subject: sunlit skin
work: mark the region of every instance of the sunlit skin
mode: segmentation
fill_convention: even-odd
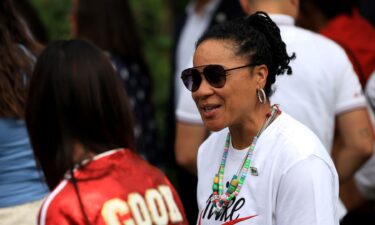
[[[238,149],[243,149],[250,145],[253,137],[256,135],[266,119],[266,115],[270,110],[270,105],[268,101],[261,105],[256,94],[256,90],[265,86],[268,71],[266,65],[260,65],[255,67],[247,67],[237,70],[229,71],[225,85],[221,88],[214,88],[202,77],[202,82],[198,90],[191,94],[198,108],[206,128],[212,131],[218,131],[228,126],[232,137],[233,146]],[[250,63],[248,58],[235,55],[234,42],[227,40],[211,40],[205,41],[199,45],[194,54],[193,63],[194,67],[212,64],[217,64],[222,65],[226,69],[242,66]],[[201,71],[204,67],[199,68]]]

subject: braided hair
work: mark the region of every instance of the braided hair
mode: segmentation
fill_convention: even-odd
[[[248,56],[249,59],[253,64],[258,65],[265,64],[267,67],[269,72],[264,90],[268,98],[272,95],[271,85],[275,82],[276,75],[280,75],[286,72],[288,75],[292,74],[292,69],[289,65],[290,61],[295,58],[294,52],[290,57],[287,53],[285,44],[282,40],[280,34],[280,30],[267,14],[263,12],[257,12],[245,18],[239,18],[217,25],[203,34],[197,42],[196,47],[206,40],[210,39],[225,40],[230,40],[237,44],[235,54],[239,56]]]

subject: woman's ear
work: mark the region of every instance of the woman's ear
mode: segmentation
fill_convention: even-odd
[[[268,69],[266,65],[262,64],[254,67],[254,76],[256,76],[256,81],[260,88],[263,88],[266,84],[267,79],[268,75]]]

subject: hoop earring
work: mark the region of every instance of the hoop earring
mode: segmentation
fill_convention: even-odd
[[[257,93],[256,91],[258,99],[261,104],[265,103],[267,101],[267,97],[263,89],[261,89],[263,88],[257,89]]]

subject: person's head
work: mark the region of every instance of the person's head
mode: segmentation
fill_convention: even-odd
[[[120,55],[127,60],[135,60],[139,61],[143,60],[141,48],[141,42],[136,27],[136,23],[128,0],[72,0],[72,9],[70,17],[72,32],[72,36],[90,41],[102,49],[111,53]]]
[[[330,20],[339,15],[344,14],[350,15],[354,7],[358,5],[358,0],[302,0],[300,6],[300,11],[297,23],[300,26],[317,32]]]
[[[12,0],[2,0],[0,3],[0,117],[24,118],[24,107],[27,89],[27,80],[32,71],[33,63],[33,55],[36,56],[42,47],[37,43],[28,35],[26,27],[16,12]]]
[[[31,80],[26,111],[26,122],[34,152],[45,174],[49,187],[53,189],[66,171],[74,165],[76,156],[76,146],[82,146],[84,151],[83,158],[87,155],[96,154],[120,147],[133,149],[133,129],[131,115],[125,91],[109,59],[96,47],[82,40],[73,40],[69,41],[59,41],[50,45],[43,51],[38,60]]]
[[[39,43],[46,44],[48,43],[48,36],[47,31],[37,12],[33,6],[33,5],[30,0],[13,0],[13,3],[18,13],[19,13],[23,20],[27,25],[31,34]]]
[[[240,5],[241,3],[242,8],[245,12],[246,13],[250,15],[258,11],[263,11],[270,14],[284,14],[294,17],[292,18],[297,18],[299,9],[300,0],[240,0]]]
[[[188,89],[192,90],[192,96],[196,103],[205,124],[208,129],[216,131],[229,126],[241,124],[255,110],[265,104],[270,104],[264,101],[265,100],[261,90],[264,90],[264,93],[267,98],[271,96],[272,90],[271,86],[275,82],[276,76],[282,74],[286,71],[291,75],[291,70],[289,63],[294,56],[291,57],[287,55],[285,43],[281,39],[279,29],[266,13],[258,12],[246,18],[239,18],[216,26],[209,30],[198,40],[196,49],[193,60],[194,68],[187,69],[181,74],[185,85]],[[242,67],[234,70],[228,70],[236,67]],[[260,102],[259,97],[264,102]]]

